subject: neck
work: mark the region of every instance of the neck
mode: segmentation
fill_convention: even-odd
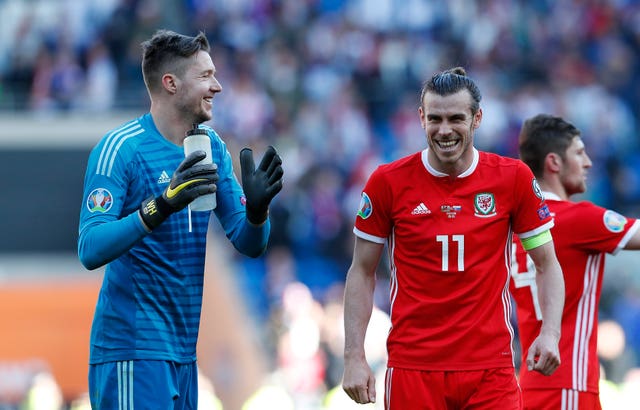
[[[559,179],[555,178],[539,179],[538,182],[542,190],[547,192],[551,192],[555,194],[563,200],[569,200],[569,196],[563,186]]]
[[[160,105],[152,103],[150,111],[155,125],[158,130],[163,137],[177,145],[182,145],[187,130],[191,128],[192,124],[188,123],[173,111],[165,109]]]
[[[448,175],[450,179],[454,179],[468,170],[472,165],[474,161],[474,149],[471,145],[457,160],[449,162],[442,161],[438,158],[433,149],[427,149],[427,160],[430,166],[436,171]]]

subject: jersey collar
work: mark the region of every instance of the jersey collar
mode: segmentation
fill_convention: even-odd
[[[439,171],[434,168],[429,164],[428,159],[428,147],[422,151],[421,155],[421,159],[425,168],[426,168],[428,172],[437,177],[441,177],[450,176],[447,174]],[[461,178],[466,177],[472,174],[477,167],[479,160],[479,153],[477,149],[473,146],[473,159],[471,164],[468,169],[463,172],[456,177]]]
[[[556,194],[550,191],[542,191],[542,194],[546,201],[547,200],[552,200],[561,201],[562,199]]]

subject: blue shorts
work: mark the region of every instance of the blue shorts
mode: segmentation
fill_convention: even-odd
[[[197,363],[185,364],[156,360],[132,360],[89,365],[89,392],[92,409],[97,410],[196,410],[198,399],[198,372]]]

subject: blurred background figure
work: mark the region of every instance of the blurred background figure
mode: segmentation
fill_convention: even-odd
[[[53,375],[48,371],[39,371],[33,378],[26,398],[20,409],[23,410],[62,410],[64,403],[62,392]]]
[[[63,410],[64,401],[61,389],[53,374],[46,364],[39,360],[27,360],[29,361],[6,363],[0,366],[0,409],[41,410]]]
[[[84,271],[76,260],[77,203],[87,154],[102,133],[149,106],[140,71],[140,43],[160,27],[193,35],[203,29],[210,42],[219,77],[226,88],[214,110],[214,125],[236,155],[244,144],[255,143],[256,152],[274,144],[287,165],[284,187],[271,207],[272,231],[268,253],[258,261],[236,256],[229,250],[228,276],[207,276],[207,282],[238,296],[229,302],[240,319],[226,334],[238,338],[222,349],[212,343],[200,346],[204,354],[214,350],[201,364],[222,403],[243,403],[255,389],[272,373],[281,371],[276,347],[292,337],[277,320],[288,283],[304,283],[314,302],[315,325],[321,328],[317,349],[304,352],[317,392],[314,404],[338,383],[335,373],[342,359],[327,339],[342,337],[316,322],[336,308],[353,244],[351,229],[366,176],[379,164],[415,151],[421,141],[415,90],[436,71],[462,63],[484,92],[483,123],[475,138],[479,148],[517,157],[517,134],[523,119],[543,111],[563,116],[581,129],[593,163],[588,192],[581,197],[626,215],[640,218],[640,4],[634,1],[498,0],[437,2],[432,0],[179,0],[0,0],[0,172],[5,175],[0,214],[0,310],[0,326],[6,330],[6,345],[0,341],[0,366],[33,357],[46,361],[61,388],[66,406],[83,394],[90,319],[101,273]],[[637,257],[623,252],[607,261],[600,308],[601,320],[613,320],[624,329],[626,359],[613,366],[604,358],[607,382],[614,383],[621,395],[640,396],[632,369],[640,367],[640,270]],[[252,368],[224,367],[226,374],[209,370],[229,359],[228,350],[250,345]],[[388,272],[380,265],[375,306],[388,313]],[[218,308],[203,312],[203,321],[212,325],[225,316]],[[43,283],[56,303],[46,301],[46,294],[29,292]],[[41,342],[25,343],[25,333]],[[205,341],[210,328],[201,329]],[[6,296],[8,286],[16,299]]]

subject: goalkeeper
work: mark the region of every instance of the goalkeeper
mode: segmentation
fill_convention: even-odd
[[[268,214],[270,202],[282,187],[282,161],[273,146],[268,148],[256,168],[251,148],[242,149],[240,157],[242,187],[235,177],[232,160],[224,142],[213,129],[202,124],[210,120],[214,96],[222,90],[209,51],[209,43],[203,33],[190,37],[161,29],[143,44],[142,73],[152,103],[149,112],[107,133],[90,153],[84,183],[84,193],[80,216],[78,248],[79,258],[86,268],[93,269],[106,265],[103,283],[98,297],[90,338],[89,391],[93,409],[147,408],[197,409],[197,380],[196,345],[201,315],[207,230],[211,214],[215,215],[233,246],[241,253],[251,257],[258,257],[265,251],[271,229]],[[213,164],[203,165],[204,151],[196,151],[185,158],[182,145],[185,134],[194,123],[207,132],[211,143]],[[213,212],[190,212],[188,204],[200,196],[216,192],[217,206]]]

